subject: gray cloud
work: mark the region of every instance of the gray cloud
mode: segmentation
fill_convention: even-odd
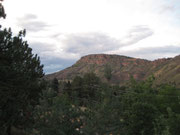
[[[32,14],[27,14],[22,17],[17,19],[17,25],[22,28],[25,29],[29,32],[36,32],[40,31],[45,30],[49,27],[50,27],[48,24],[42,21],[38,20],[38,17],[36,15]]]
[[[46,52],[51,52],[55,50],[56,48],[51,44],[50,44],[43,42],[30,42],[30,47],[33,48],[33,51],[38,54],[40,54]]]
[[[117,40],[106,35],[101,33],[85,33],[87,34],[81,33],[83,34],[75,34],[67,35],[65,40],[63,42],[64,46],[64,50],[68,52],[74,53],[78,53],[82,55],[92,53],[99,53],[104,52],[110,50],[118,49],[120,46],[120,45]]]
[[[177,9],[178,11],[178,8],[176,8],[179,4],[178,0],[177,2],[171,2],[165,1],[167,2],[162,2],[160,6],[158,8],[160,14],[171,12],[170,13],[176,12]]]
[[[139,51],[143,54],[148,54],[146,53],[152,54],[156,54],[154,53],[159,54],[166,54],[171,53],[176,54],[180,54],[180,46],[165,46],[163,47],[154,47],[144,48],[140,50]]]
[[[125,38],[121,40],[121,43],[125,45],[129,45],[134,44],[148,37],[153,35],[153,33],[152,28],[151,30],[148,26],[144,25],[140,25],[138,26],[134,26],[129,32]]]
[[[161,7],[160,13],[163,13],[168,11],[172,12],[175,11],[175,6],[171,5],[165,5]]]
[[[37,15],[33,14],[28,14],[24,15],[21,19],[28,20],[33,20],[38,18]]]
[[[158,47],[153,47],[141,48],[137,50],[123,51],[119,53],[121,54],[133,57],[145,58],[146,59],[153,60],[158,58],[173,57],[177,55],[180,55],[180,46],[175,46],[171,45],[173,46],[168,45],[170,46]]]
[[[104,53],[104,52],[116,50],[122,47],[132,45],[148,37],[153,35],[153,31],[147,26],[142,25],[138,26],[133,27],[123,39],[116,39],[109,36],[103,33],[87,33],[75,34],[67,35],[65,40],[63,42],[64,46],[63,50],[69,52],[78,54],[76,53],[78,53],[82,55],[86,54],[95,53]]]

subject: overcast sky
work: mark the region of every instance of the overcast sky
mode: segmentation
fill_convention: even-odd
[[[44,69],[46,73],[51,73],[65,68],[75,63],[81,56],[100,53],[115,54],[123,55],[152,60],[164,57],[173,57],[180,54],[180,0],[50,0],[4,0],[3,4],[7,13],[7,17],[5,20],[1,19],[0,20],[4,27],[11,27],[13,32],[16,33],[20,30],[25,29],[27,30],[27,34],[26,39],[33,50],[33,52],[38,54],[41,59],[41,63],[45,65]]]

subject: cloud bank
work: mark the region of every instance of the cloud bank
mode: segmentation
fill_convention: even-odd
[[[135,26],[131,29],[130,29],[126,36],[121,39],[117,39],[109,36],[103,33],[86,33],[74,34],[66,35],[66,36],[65,40],[62,41],[63,47],[64,52],[79,54],[82,56],[83,55],[95,53],[104,53],[110,51],[114,51],[119,49],[123,47],[130,46],[153,35],[153,31],[147,26]]]
[[[43,21],[41,21],[39,20],[37,15],[33,14],[26,14],[22,17],[17,19],[17,25],[21,28],[25,29],[29,32],[37,32],[46,30],[49,26],[50,28],[50,25],[49,25]]]

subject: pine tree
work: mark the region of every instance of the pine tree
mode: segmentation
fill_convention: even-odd
[[[55,91],[51,89],[47,89],[43,91],[40,101],[40,105],[36,106],[34,113],[34,117],[36,121],[34,124],[32,129],[31,130],[31,134],[36,135],[79,135],[81,134],[80,131],[82,124],[81,116],[81,111],[79,107],[72,104],[69,100],[66,95],[63,94],[59,96],[54,96],[55,92]]]
[[[4,8],[4,7],[0,2],[0,19],[2,16],[5,20],[6,16],[5,11]],[[4,0],[0,0],[1,1],[2,1]]]
[[[104,71],[104,75],[107,80],[110,81],[112,77],[112,70],[110,66],[111,65],[106,65]]]
[[[59,83],[57,78],[54,78],[52,81],[52,88],[57,94],[59,91]]]
[[[25,125],[25,123],[29,121],[31,112],[31,108],[37,104],[39,98],[39,94],[41,91],[42,84],[40,78],[44,76],[43,69],[43,65],[40,64],[40,58],[36,55],[32,55],[32,49],[30,49],[27,42],[22,39],[25,35],[25,31],[20,31],[18,36],[12,36],[12,33],[10,29],[8,30],[0,30],[0,125],[1,129],[0,132],[2,132],[6,130],[7,134],[10,134],[10,130],[11,126],[21,126]],[[1,134],[5,133],[0,133]]]

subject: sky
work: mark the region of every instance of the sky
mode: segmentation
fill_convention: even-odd
[[[151,60],[162,58],[173,57],[180,54],[180,0],[51,0],[53,1],[45,0],[4,0],[3,5],[4,5],[7,16],[5,20],[1,18],[0,21],[3,27],[10,27],[15,34],[21,30],[26,29],[27,34],[25,40],[27,40],[34,53],[39,55],[41,59],[41,63],[44,64],[44,71],[46,74],[56,72],[70,66],[83,56],[90,54],[115,54]]]

